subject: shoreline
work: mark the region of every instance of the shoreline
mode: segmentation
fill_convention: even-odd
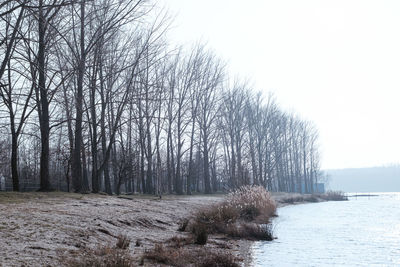
[[[90,194],[86,195],[56,192],[50,193],[18,193],[9,192],[0,194],[0,211],[3,215],[0,219],[0,242],[4,244],[4,248],[0,253],[1,262],[0,266],[26,265],[31,266],[55,266],[60,265],[67,266],[69,261],[82,254],[85,249],[96,249],[99,245],[108,246],[113,246],[120,235],[124,235],[131,241],[128,247],[129,253],[138,265],[142,262],[142,255],[147,251],[153,249],[156,244],[164,244],[173,237],[187,237],[188,233],[178,231],[179,223],[200,208],[208,206],[223,200],[225,194],[183,196],[165,195],[161,200],[153,196],[140,195],[108,196]],[[251,247],[254,241],[249,240],[231,239],[221,235],[210,235],[207,243],[204,247],[210,249],[224,251],[231,253],[241,265],[248,266],[252,263]],[[286,203],[287,199],[299,199],[300,194],[284,193],[271,193],[272,197],[276,202],[278,208],[291,204],[306,203],[302,202]],[[145,260],[143,266],[154,266],[149,261]]]

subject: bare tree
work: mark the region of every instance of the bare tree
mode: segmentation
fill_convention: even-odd
[[[168,21],[164,13],[158,11],[150,1],[140,0],[24,0],[10,1],[6,0],[0,3],[0,129],[4,137],[0,140],[10,168],[3,171],[12,177],[14,190],[36,189],[40,178],[40,189],[46,191],[54,188],[79,192],[108,193],[137,192],[161,195],[165,192],[181,194],[196,191],[210,193],[220,190],[228,190],[247,184],[256,184],[279,191],[313,192],[320,178],[317,130],[312,124],[282,110],[273,97],[254,92],[248,83],[239,78],[230,84],[222,61],[203,45],[198,44],[188,49],[170,47],[165,39]]]
[[[210,181],[210,160],[209,162],[210,139],[216,130],[214,123],[216,122],[217,117],[219,110],[218,104],[219,102],[219,97],[218,90],[223,78],[223,67],[221,61],[211,54],[208,54],[204,62],[201,77],[201,88],[202,94],[200,95],[199,112],[197,118],[201,134],[202,144],[202,149],[204,161],[204,177],[205,193],[212,193]]]

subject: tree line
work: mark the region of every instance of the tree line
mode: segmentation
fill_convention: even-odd
[[[319,165],[318,134],[313,124],[281,109],[272,95],[264,96],[239,78],[230,79],[225,62],[203,44],[195,44],[189,48],[172,47],[168,42],[166,33],[171,22],[166,13],[152,2],[143,0],[5,0],[0,5],[0,176],[7,181],[1,184],[15,191],[34,190],[61,190],[79,192],[134,193],[162,194],[166,193],[189,194],[196,192],[209,193],[228,190],[250,184],[262,185],[272,191],[313,192],[321,176]]]

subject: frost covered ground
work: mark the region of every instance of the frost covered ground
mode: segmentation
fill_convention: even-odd
[[[115,245],[118,236],[122,234],[128,236],[131,241],[129,249],[132,256],[139,262],[141,256],[145,250],[153,248],[156,243],[161,243],[174,236],[181,235],[177,230],[179,221],[189,215],[198,208],[214,203],[222,199],[222,195],[218,196],[165,196],[160,200],[152,196],[125,196],[121,198],[114,196],[70,194],[66,193],[10,193],[0,193],[0,244],[2,244],[0,252],[0,262],[2,266],[59,266],[66,265],[69,260],[80,255],[83,248],[95,248],[101,245]],[[213,237],[206,246],[216,246],[228,248],[237,255],[246,257],[249,241],[228,240],[221,237]],[[137,240],[140,246],[134,246]]]
[[[79,194],[55,192],[51,193],[24,193],[2,192],[0,196],[0,266],[67,266],[71,259],[81,256],[84,249],[95,249],[101,246],[114,246],[119,235],[126,235],[131,241],[129,248],[129,253],[139,263],[144,251],[154,248],[155,244],[162,243],[175,236],[184,236],[178,230],[180,220],[188,217],[199,208],[215,203],[223,199],[223,195],[179,196],[164,196],[161,200],[153,196],[110,196],[89,194],[83,195]],[[251,261],[250,248],[252,242],[244,240],[231,240],[222,236],[211,236],[206,246],[211,248],[226,249],[241,259],[244,266]],[[279,206],[286,205],[279,203],[298,194],[274,193],[273,196]]]

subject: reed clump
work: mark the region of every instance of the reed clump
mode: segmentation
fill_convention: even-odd
[[[235,238],[239,238],[251,240],[259,240],[270,241],[274,240],[272,225],[270,224],[243,223],[239,224],[230,225],[226,228],[225,233],[229,236]]]
[[[276,215],[276,204],[267,190],[261,186],[244,186],[229,194],[223,202],[200,210],[196,213],[193,220],[189,226],[191,232],[196,235],[198,232],[206,230],[209,234],[216,233],[226,234],[232,237],[265,240],[272,239],[265,236],[273,236],[271,231],[258,225],[266,225],[270,223],[270,218]],[[249,230],[250,228],[254,231]],[[260,234],[255,234],[257,232]]]
[[[317,195],[311,194],[313,195],[308,194],[306,195],[300,195],[292,196],[284,198],[279,201],[280,203],[289,204],[299,203],[306,202],[320,202],[319,195]]]
[[[269,192],[264,188],[260,186],[245,186],[227,195],[225,200],[217,204],[209,206],[200,210],[190,219],[182,220],[179,224],[178,231],[183,231],[191,233],[190,237],[174,237],[168,240],[164,245],[160,244],[155,245],[154,249],[145,252],[141,262],[149,261],[174,266],[181,266],[234,267],[239,266],[236,262],[235,256],[222,250],[210,249],[209,244],[207,244],[210,234],[223,234],[232,238],[236,238],[254,240],[270,240],[274,239],[272,229],[270,222],[270,218],[276,214],[276,205]]]
[[[348,198],[345,194],[344,192],[340,191],[328,191],[324,194],[317,195],[322,199],[328,201],[344,201],[348,200]]]

